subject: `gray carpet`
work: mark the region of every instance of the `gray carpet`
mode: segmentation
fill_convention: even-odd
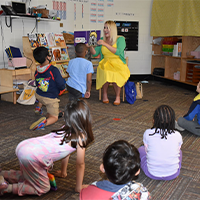
[[[196,94],[195,89],[188,90],[177,86],[156,81],[151,81],[147,84],[143,84],[144,96],[142,100],[137,100],[132,106],[126,102],[115,108],[112,104],[115,97],[113,92],[113,88],[109,88],[109,98],[111,103],[106,105],[98,100],[98,91],[95,90],[95,85],[92,86],[91,98],[88,101],[90,106],[93,119],[93,129],[95,140],[87,149],[85,161],[86,165],[84,180],[83,184],[89,184],[94,181],[102,179],[102,175],[99,170],[104,149],[115,140],[124,139],[139,147],[142,143],[143,134],[146,129],[152,127],[152,117],[155,109],[162,104],[168,104],[175,110],[176,118],[182,116],[186,113]],[[178,178],[171,181],[160,181],[152,180],[145,176],[142,170],[137,181],[143,183],[144,186],[147,187],[152,196],[152,199],[166,199],[183,200],[200,199],[200,137],[194,135],[186,131],[181,132],[183,139],[183,143],[182,147],[183,157],[181,172]],[[43,131],[31,131],[28,129],[31,123],[39,118],[34,113],[34,105],[28,106],[17,104],[15,105],[8,102],[0,101],[0,144],[1,148],[0,155],[0,160],[1,168],[5,170],[12,169],[19,169],[18,161],[15,155],[15,149],[18,143],[24,139],[49,133],[51,130],[59,128],[63,123],[63,117],[57,123],[48,127]],[[75,174],[76,152],[70,158],[68,168],[68,176],[64,179],[56,178],[58,189],[57,191],[53,191],[41,196],[27,196],[21,197],[11,194],[5,194],[1,199],[79,199],[79,194],[74,192],[75,184]],[[61,100],[60,105],[61,110],[63,110],[67,101],[68,94],[65,94],[60,97]],[[55,170],[60,168],[60,161],[54,164]],[[118,121],[113,120],[115,118],[122,119]]]

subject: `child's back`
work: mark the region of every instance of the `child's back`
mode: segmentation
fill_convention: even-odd
[[[178,131],[176,131],[170,134],[168,134],[167,139],[163,138],[164,139],[161,139],[160,130],[155,134],[153,135],[151,134],[155,133],[155,128],[153,129],[147,129],[144,134],[143,139],[144,145],[147,150],[148,150],[147,155],[148,169],[151,174],[155,176],[169,176],[176,172],[178,167],[179,159],[180,147],[182,143],[182,137]]]
[[[175,131],[175,115],[174,110],[170,107],[166,105],[162,105],[157,108],[154,114],[153,119],[153,128],[146,130],[143,136],[143,141],[144,145],[139,148],[141,163],[141,167],[146,175],[152,179],[161,180],[171,180],[175,178],[179,175],[181,166],[182,157],[182,153],[180,149],[182,144],[182,138],[181,134],[177,131]]]
[[[85,44],[83,43],[78,43],[75,48],[76,53],[77,57],[74,59],[70,60],[68,66],[67,71],[69,75],[69,77],[66,83],[69,94],[69,100],[83,98],[81,97],[89,98],[90,96],[91,87],[92,81],[92,73],[94,72],[92,62],[89,61],[85,59],[85,57],[87,53],[87,48]]]
[[[85,94],[87,86],[87,74],[89,73],[93,73],[93,67],[92,63],[84,58],[78,57],[69,61],[69,65],[67,69],[68,74],[69,72],[69,77],[67,81],[67,85],[73,88],[74,88],[79,91],[83,94]]]

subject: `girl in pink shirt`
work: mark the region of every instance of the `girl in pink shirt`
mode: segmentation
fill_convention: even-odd
[[[19,143],[16,149],[16,154],[18,158],[20,166],[20,171],[11,170],[7,171],[2,170],[0,173],[0,195],[6,193],[10,193],[17,194],[21,196],[28,194],[33,195],[37,195],[39,196],[46,193],[50,190],[50,186],[49,179],[47,175],[48,170],[53,166],[53,162],[62,159],[61,166],[61,170],[54,172],[54,175],[60,177],[65,178],[67,175],[67,168],[69,157],[72,152],[77,151],[76,170],[76,182],[75,191],[80,192],[83,187],[82,183],[84,174],[85,164],[84,160],[85,154],[85,149],[88,144],[94,140],[91,123],[91,119],[90,112],[89,108],[85,101],[81,100],[69,102],[66,107],[64,116],[65,120],[65,124],[60,130],[56,130],[46,135],[38,137],[27,139]]]

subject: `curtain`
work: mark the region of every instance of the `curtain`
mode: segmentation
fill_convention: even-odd
[[[154,0],[153,3],[152,8],[151,29],[151,33],[150,31],[151,36],[200,36],[200,0]]]

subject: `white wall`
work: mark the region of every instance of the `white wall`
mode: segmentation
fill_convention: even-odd
[[[151,44],[152,39],[150,35],[151,9],[153,0],[113,0],[114,6],[112,7],[107,7],[107,0],[104,0],[104,21],[108,20],[127,21],[139,21],[139,32],[138,51],[127,51],[125,55],[129,57],[129,67],[132,74],[151,74]],[[93,29],[98,30],[103,30],[103,23],[90,23],[90,8],[91,2],[94,2],[96,0],[61,0],[67,3],[67,20],[56,21],[54,22],[42,21],[38,23],[38,32],[54,32],[70,31],[72,32],[82,30],[89,30]],[[14,19],[12,24],[12,33],[10,28],[6,27],[5,22],[5,17],[0,16],[0,24],[1,28],[0,41],[0,68],[7,67],[7,57],[5,53],[4,49],[10,45],[15,46],[20,48],[21,52],[23,52],[22,41],[22,36],[25,35],[33,30],[35,26],[35,20],[26,18],[18,19]],[[30,0],[30,6],[46,5],[49,10],[53,9],[53,4],[51,0]],[[4,5],[11,1],[0,0],[1,5]],[[74,4],[76,4],[76,20],[74,20]],[[82,19],[82,3],[84,7],[84,16]],[[23,0],[27,2],[27,7],[29,4],[29,0]],[[63,23],[63,27],[60,27],[60,23]],[[131,14],[126,16],[124,13]],[[9,25],[9,19],[8,22]]]

